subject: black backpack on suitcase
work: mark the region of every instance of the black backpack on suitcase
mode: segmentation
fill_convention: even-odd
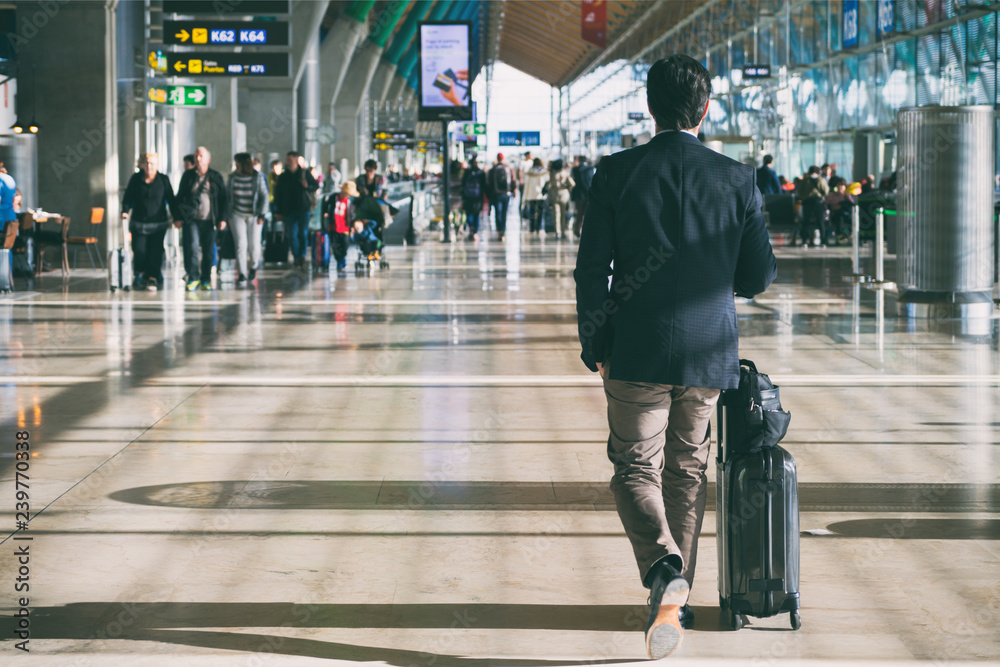
[[[719,443],[717,461],[716,531],[719,563],[719,589],[721,610],[735,631],[743,626],[743,614],[761,618],[788,612],[793,630],[800,628],[799,565],[799,524],[797,474],[793,457],[777,444],[787,430],[790,414],[781,410],[778,388],[749,361],[741,360],[740,388],[723,392],[718,403],[718,423]]]

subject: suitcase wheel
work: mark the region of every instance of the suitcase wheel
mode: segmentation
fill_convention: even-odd
[[[796,631],[800,629],[801,625],[801,619],[800,615],[798,611],[794,611],[790,613],[791,628]]]
[[[741,629],[744,624],[742,615],[738,611],[730,610],[730,625],[733,631],[737,631]]]

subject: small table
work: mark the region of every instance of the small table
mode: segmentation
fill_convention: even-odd
[[[43,230],[41,225],[56,224],[61,225],[61,249],[62,253],[61,264],[62,272],[64,276],[69,274],[68,254],[66,241],[70,223],[70,218],[57,213],[50,213],[42,211],[36,211],[33,215],[34,224],[33,229],[35,236],[35,274],[39,276],[42,270],[41,253],[45,243],[40,241],[38,232],[55,230]],[[47,245],[56,245],[54,242]]]

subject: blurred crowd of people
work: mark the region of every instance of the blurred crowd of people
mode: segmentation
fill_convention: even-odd
[[[757,183],[762,196],[792,194],[796,213],[796,233],[792,245],[822,247],[830,244],[838,245],[849,240],[851,231],[851,209],[858,205],[857,197],[864,195],[876,189],[874,175],[869,175],[859,181],[851,182],[836,174],[836,165],[825,163],[820,166],[810,166],[805,173],[789,181],[785,176],[777,174],[773,168],[773,155],[764,155],[761,167],[757,167]],[[895,189],[895,173],[879,184],[878,189]]]
[[[451,222],[460,231],[465,231],[469,240],[481,240],[481,219],[489,221],[491,212],[498,240],[503,240],[506,234],[508,211],[512,200],[516,201],[519,219],[527,224],[528,234],[538,238],[552,233],[556,238],[579,239],[595,169],[586,156],[578,155],[569,163],[559,157],[546,163],[528,152],[509,161],[503,153],[499,153],[490,165],[480,165],[478,156],[472,155],[466,164],[455,159],[450,166],[457,198],[461,203]]]

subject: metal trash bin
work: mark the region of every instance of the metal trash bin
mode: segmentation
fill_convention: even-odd
[[[898,311],[901,316],[941,318],[970,317],[990,317],[993,312],[993,168],[994,112],[992,106],[928,107],[900,109],[897,118],[899,145],[899,187],[897,193],[897,283],[899,288]]]

